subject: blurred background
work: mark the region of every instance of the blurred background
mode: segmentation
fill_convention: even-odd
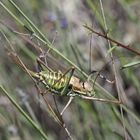
[[[54,48],[62,53],[67,59],[75,64],[88,75],[94,70],[102,72],[101,74],[111,80],[115,80],[115,84],[110,84],[104,80],[98,77],[96,81],[98,84],[93,84],[97,98],[102,98],[122,100],[123,104],[119,106],[115,104],[97,101],[84,100],[78,97],[75,97],[71,104],[62,116],[67,128],[74,140],[139,140],[140,126],[140,86],[139,55],[118,46],[112,42],[110,43],[105,39],[97,35],[90,32],[84,25],[87,25],[99,33],[106,34],[115,40],[125,45],[127,45],[138,52],[140,52],[139,44],[140,44],[140,0],[110,0],[106,1],[90,0],[57,0],[53,1],[49,0],[23,0],[14,0],[14,2],[17,6],[40,30],[52,44]],[[35,32],[36,32],[33,28],[20,12],[11,4],[10,0],[1,0],[0,3],[0,73],[0,85],[4,86],[14,99],[22,108],[42,129],[46,134],[49,140],[67,140],[69,138],[64,128],[59,125],[50,114],[51,114],[44,101],[37,91],[34,83],[29,76],[12,61],[8,55],[8,51],[12,51],[11,46],[15,51],[27,67],[33,71],[37,71],[37,67],[36,58],[42,55],[41,50],[46,54],[47,65],[52,69],[56,71],[60,71],[64,72],[72,66],[63,58],[52,50],[47,48],[46,45],[29,33],[27,29],[22,26],[9,14],[8,10],[15,14],[18,20],[20,20],[27,26]],[[0,94],[0,140],[35,140],[42,139],[33,127],[15,107],[11,103],[1,89]],[[55,96],[58,109],[61,111],[68,101],[69,97]],[[52,94],[48,94],[44,96],[55,110],[56,109]],[[88,79],[76,69],[74,74],[81,79],[85,81]],[[131,66],[124,69],[120,69],[129,63]],[[95,74],[92,78],[94,79],[97,75]],[[113,57],[113,62],[111,61]]]

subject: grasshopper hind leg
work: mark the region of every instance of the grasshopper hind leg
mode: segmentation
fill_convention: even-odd
[[[71,95],[67,103],[61,112],[60,115],[62,116],[62,115],[64,112],[68,107],[69,106],[73,99],[75,97],[71,95],[71,93],[72,91],[70,91],[68,92],[68,86],[69,86],[69,83],[72,76],[73,76],[75,68],[74,67],[72,67],[65,72],[66,75],[68,72],[70,72],[70,75],[67,81],[66,85],[63,90],[62,90],[61,95]],[[68,92],[68,93],[67,93]]]

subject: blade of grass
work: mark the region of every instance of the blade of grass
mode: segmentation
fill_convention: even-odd
[[[140,61],[133,61],[135,62],[131,62],[122,66],[121,69],[129,68],[135,66],[135,65],[139,65],[140,63]]]
[[[40,135],[41,136],[45,139],[43,140],[47,140],[48,139],[46,135],[36,123],[31,119],[23,109],[19,106],[15,100],[14,98],[13,100],[13,98],[6,90],[1,84],[0,87],[3,92],[8,98],[12,103],[18,110],[28,121],[36,130]]]

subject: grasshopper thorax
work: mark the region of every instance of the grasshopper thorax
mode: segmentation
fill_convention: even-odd
[[[82,81],[78,78],[74,76],[72,76],[70,80],[70,85],[72,86],[72,90],[78,94],[81,95],[79,94],[90,95],[91,97],[91,93],[93,90],[92,86],[87,82],[84,82]]]

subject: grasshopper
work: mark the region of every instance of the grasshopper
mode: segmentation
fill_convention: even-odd
[[[43,92],[42,95],[43,95],[49,91],[55,95],[62,96],[69,96],[70,98],[69,100],[62,111],[61,110],[61,115],[63,114],[66,109],[70,104],[74,97],[77,96],[81,97],[83,99],[93,100],[98,101],[115,103],[116,104],[120,104],[121,102],[117,100],[113,100],[97,98],[94,97],[95,93],[93,88],[89,82],[85,81],[83,81],[79,78],[75,76],[74,77],[74,72],[75,68],[73,67],[72,67],[69,69],[64,73],[63,73],[60,71],[54,71],[48,67],[44,70],[41,65],[47,66],[39,59],[38,57],[37,62],[41,67],[41,71],[39,72],[35,72],[26,68],[26,67],[18,56],[14,52],[10,52],[9,54],[10,56],[14,61],[19,66],[27,73],[31,76],[32,79],[43,84],[47,90],[44,94]],[[111,82],[112,81],[106,80],[106,78],[99,74],[100,77],[111,83]],[[69,72],[69,76],[67,75]]]

